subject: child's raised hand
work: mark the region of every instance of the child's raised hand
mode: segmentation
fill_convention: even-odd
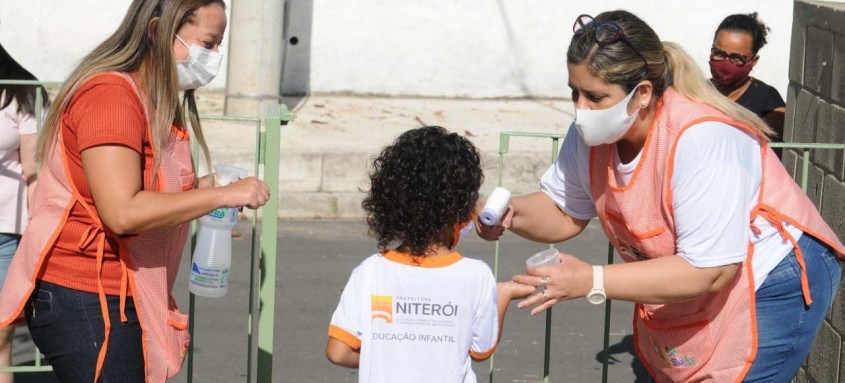
[[[521,299],[527,297],[536,291],[536,288],[533,286],[520,283],[512,281],[508,281],[504,282],[498,282],[497,287],[498,293],[502,296],[509,297],[510,300]]]

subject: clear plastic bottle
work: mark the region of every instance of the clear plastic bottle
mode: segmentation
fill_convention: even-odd
[[[189,289],[195,295],[206,297],[222,297],[227,293],[229,272],[231,261],[231,231],[237,220],[238,209],[232,208],[218,208],[199,218],[199,226],[197,242],[192,258]],[[217,184],[224,186],[247,175],[246,169],[227,165],[215,165]]]

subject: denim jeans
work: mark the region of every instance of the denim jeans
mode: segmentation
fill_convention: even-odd
[[[20,241],[21,235],[16,234],[0,233],[0,288],[2,288],[7,272],[9,266]]]
[[[756,293],[756,306],[758,337],[758,349],[756,358],[743,382],[752,383],[778,383],[791,381],[801,364],[806,359],[817,333],[831,305],[841,278],[842,270],[835,253],[828,247],[805,233],[798,242],[803,254],[813,302],[809,307],[804,304],[801,286],[801,270],[793,251],[769,274]]]
[[[93,381],[99,352],[104,338],[104,325],[98,295],[67,288],[39,280],[25,309],[25,313],[29,329],[34,342],[52,366],[62,383],[89,383]],[[108,308],[111,326],[108,348],[99,383],[143,383],[145,378],[141,331],[133,299],[127,296],[125,313],[128,319],[126,323],[120,322],[119,297],[107,295]]]

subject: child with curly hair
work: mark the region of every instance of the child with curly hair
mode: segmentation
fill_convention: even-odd
[[[367,258],[352,272],[330,324],[326,353],[331,363],[350,368],[359,368],[359,382],[477,382],[470,360],[485,360],[492,354],[500,336],[505,313],[511,300],[529,296],[535,287],[506,282],[497,284],[489,266],[480,260],[464,258],[454,249],[475,210],[483,177],[478,150],[466,139],[435,125],[405,132],[375,159],[370,177],[371,188],[362,204],[371,232],[382,251]]]

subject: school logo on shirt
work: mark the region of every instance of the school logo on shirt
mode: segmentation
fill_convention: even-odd
[[[372,320],[380,319],[386,323],[393,323],[393,297],[388,295],[372,295],[371,297],[372,307],[371,305]]]
[[[458,320],[459,305],[451,300],[440,297],[418,296],[405,296],[371,295],[372,309],[372,340],[378,342],[390,342],[399,343],[406,342],[457,343],[459,333]],[[390,325],[379,325],[385,323]]]

